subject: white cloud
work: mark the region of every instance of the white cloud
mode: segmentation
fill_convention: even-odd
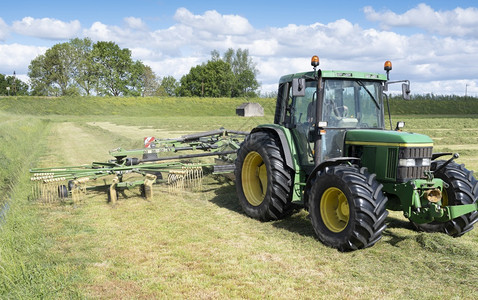
[[[4,45],[0,44],[0,73],[10,75],[8,74],[13,74],[13,70],[18,74],[26,74],[28,71],[28,67],[31,61],[32,60],[39,55],[43,54],[47,49],[46,47],[40,47],[15,44]]]
[[[149,31],[145,23],[139,18],[129,17],[123,19],[125,27],[104,24],[100,22],[94,22],[90,28],[83,29],[82,35],[90,38],[94,41],[113,41],[121,46],[131,48],[146,44],[151,46],[155,44],[152,37],[153,33]]]
[[[202,15],[195,15],[185,8],[179,8],[176,12],[174,19],[181,24],[191,27],[200,31],[207,31],[215,34],[230,35],[243,35],[251,32],[253,29],[248,20],[243,17],[236,15],[222,15],[214,10],[207,11]]]
[[[125,17],[124,20],[128,27],[132,28],[133,29],[142,30],[147,28],[146,24],[143,22],[141,18],[129,17]]]
[[[104,24],[100,22],[94,22],[89,29],[87,29],[83,30],[83,35],[91,38],[94,40],[102,40],[106,41],[113,40],[112,37],[113,39],[112,29],[116,28],[118,27],[109,26]]]
[[[279,48],[279,44],[277,40],[272,38],[273,39],[262,40],[264,39],[254,40],[248,47],[253,54],[260,56],[272,56],[278,52]],[[230,47],[233,48],[235,47]]]
[[[133,48],[130,48],[132,55],[133,56],[137,59],[142,60],[140,61],[151,60],[149,61],[161,60],[162,56],[162,54],[154,51],[154,50],[149,48],[143,47],[137,47]]]
[[[466,9],[458,7],[453,10],[445,11],[435,11],[428,5],[423,3],[409,10],[402,14],[397,14],[389,10],[382,12],[375,11],[372,7],[368,6],[364,8],[364,12],[367,18],[372,21],[377,21],[381,23],[384,28],[401,27],[413,27],[422,29],[434,34],[438,34],[446,36],[460,36],[458,37],[469,36],[478,37],[478,8],[472,7]]]
[[[188,73],[191,67],[202,63],[203,60],[201,58],[193,57],[179,57],[177,58],[166,58],[160,61],[144,61],[145,64],[150,66],[157,75],[161,77],[169,76],[173,76],[175,78],[179,80],[183,75]]]
[[[74,20],[69,22],[64,22],[56,19],[46,18],[39,19],[35,19],[31,17],[26,17],[19,21],[14,21],[12,27],[13,31],[21,35],[43,38],[50,39],[56,39],[60,40],[65,39],[69,39],[74,37],[80,32],[81,26],[80,22],[78,20]]]

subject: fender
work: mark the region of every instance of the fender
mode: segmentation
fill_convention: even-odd
[[[282,126],[274,124],[268,124],[264,125],[260,125],[252,130],[251,133],[262,131],[266,131],[273,132],[279,139],[283,149],[285,162],[288,167],[293,170],[297,173],[300,169],[299,164],[297,160],[297,156],[292,154],[296,152],[294,143],[291,135],[290,130]]]
[[[310,190],[311,186],[317,177],[319,172],[330,166],[334,166],[346,163],[358,164],[360,162],[360,158],[352,157],[337,157],[339,158],[334,158],[326,160],[322,162],[314,168],[310,175],[307,179],[306,184],[304,190],[304,204],[307,209],[308,206],[308,191]]]
[[[291,194],[292,199],[290,200],[293,202],[302,202],[302,183],[305,179],[304,177],[305,175],[299,162],[298,152],[296,148],[295,142],[290,129],[276,124],[267,124],[263,125],[260,125],[252,130],[251,133],[263,131],[269,132],[273,134],[278,137],[284,154],[284,160],[287,168],[289,168],[292,172],[292,185],[294,190]]]

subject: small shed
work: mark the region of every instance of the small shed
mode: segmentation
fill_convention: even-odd
[[[246,117],[260,116],[264,116],[264,110],[262,106],[258,103],[244,103],[242,104],[236,108],[236,115]]]

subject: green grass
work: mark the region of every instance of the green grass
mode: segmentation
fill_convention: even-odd
[[[27,169],[32,166],[49,166],[104,159],[108,149],[141,145],[144,133],[157,130],[159,134],[180,135],[184,132],[209,130],[221,127],[247,130],[261,123],[272,122],[273,114],[268,110],[263,118],[242,118],[234,116],[235,103],[218,111],[202,111],[199,104],[183,114],[168,114],[176,105],[186,110],[186,104],[175,103],[166,108],[155,102],[139,104],[140,108],[151,108],[143,114],[125,99],[105,99],[105,105],[89,114],[87,104],[56,104],[50,107],[29,101],[16,108],[9,106],[8,113],[0,112],[1,155],[4,160],[0,173],[1,191],[10,207],[0,225],[0,297],[17,299],[44,298],[105,298],[109,299],[194,298],[221,299],[225,298],[276,299],[304,298],[333,299],[475,299],[478,280],[478,228],[457,239],[441,234],[428,234],[415,232],[399,212],[391,212],[382,240],[369,249],[344,254],[324,246],[316,239],[306,211],[299,211],[284,220],[272,222],[259,222],[244,215],[238,204],[234,184],[220,177],[206,177],[202,191],[169,193],[166,187],[157,186],[153,201],[142,200],[137,190],[130,191],[113,207],[107,203],[105,193],[91,193],[80,203],[67,202],[46,204],[28,200],[30,190]],[[478,119],[474,116],[421,116],[403,115],[392,119],[406,121],[406,130],[428,134],[435,139],[435,147],[440,150],[459,151],[462,155],[457,162],[465,162],[468,168],[478,171]],[[72,114],[61,114],[60,105],[64,105]],[[206,107],[213,107],[212,103],[202,99]],[[58,114],[46,114],[47,110],[58,111]],[[23,109],[33,116],[22,116]],[[120,130],[104,124],[114,123]],[[129,115],[123,105],[134,112]],[[106,111],[123,111],[114,115]]]
[[[478,171],[478,140],[478,115],[460,116],[442,116],[438,115],[428,116],[414,116],[408,115],[406,116],[396,116],[391,118],[396,121],[401,120],[405,121],[405,126],[404,130],[417,133],[425,134],[431,137],[434,141],[434,152],[457,152],[461,155],[457,162],[463,163],[471,170]]]
[[[267,98],[216,98],[168,97],[36,97],[24,96],[22,97],[0,97],[0,110],[21,114],[42,115],[66,115],[83,116],[87,115],[96,116],[168,117],[177,116],[228,116],[235,115],[235,108],[245,102],[258,102],[263,106],[266,113],[273,116],[275,108],[275,99]],[[443,97],[448,100],[429,100],[422,97],[417,100],[402,100],[394,96],[389,102],[391,111],[395,115],[476,115],[478,111],[478,99],[458,97],[454,99]]]
[[[47,233],[45,222],[41,216],[42,209],[28,201],[30,186],[28,168],[35,164],[44,146],[43,139],[46,135],[49,123],[36,118],[11,115],[0,112],[1,119],[0,126],[0,209],[1,213],[0,222],[0,294],[2,298],[23,299],[79,296],[79,292],[75,286],[71,284],[73,269],[67,269],[65,265],[59,265],[59,257],[49,254],[52,241]]]
[[[125,116],[147,117],[170,116],[226,116],[235,115],[235,108],[245,102],[258,102],[263,106],[265,111],[273,113],[275,106],[275,99],[249,98],[191,98],[185,97],[181,98],[167,97],[162,98],[144,97],[135,98],[131,97],[63,97],[58,98],[36,97],[0,97],[0,110],[16,113],[38,115],[72,115],[79,116],[88,115],[101,116],[99,115],[112,116],[118,115]]]
[[[398,115],[446,115],[450,114],[457,115],[473,115],[478,113],[478,98],[471,98],[457,97],[454,99],[447,98],[447,100],[429,100],[425,99],[413,100],[406,100],[394,98],[390,100],[390,109],[393,114]]]

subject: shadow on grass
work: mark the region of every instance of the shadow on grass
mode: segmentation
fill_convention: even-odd
[[[236,191],[235,184],[229,180],[224,179],[220,187],[212,189],[215,195],[210,201],[218,206],[240,214],[244,214],[240,205],[238,201]]]
[[[413,231],[415,230],[412,224],[407,219],[407,221],[393,217],[388,216],[386,220],[387,226],[387,228],[399,228],[408,229]]]
[[[393,229],[404,229],[416,232],[416,231],[411,222],[392,217],[387,217],[386,221],[387,227],[385,231],[384,229],[383,236],[388,238],[383,241],[393,246],[398,247],[398,244],[406,240],[412,239],[410,235],[406,235],[400,234],[395,233]]]
[[[284,229],[302,236],[316,238],[316,236],[311,223],[308,217],[310,215],[302,209],[296,208],[291,215],[280,220],[270,222],[271,225],[279,229]],[[221,186],[217,188],[211,188],[215,195],[210,201],[220,207],[225,208],[236,213],[246,216],[243,211],[238,201],[236,191],[235,184],[228,180],[223,180],[223,181],[216,179]],[[386,220],[387,228],[383,233],[383,241],[393,246],[397,246],[402,242],[409,239],[413,239],[413,235],[397,233],[394,229],[404,229],[412,232],[409,233],[416,232],[415,227],[409,222],[410,221],[388,216]]]
[[[292,215],[281,220],[275,221],[272,226],[282,229],[285,229],[291,232],[296,233],[302,236],[316,238],[316,236],[311,223],[308,217],[308,213],[301,209],[299,210],[295,210]]]
[[[299,208],[293,211],[291,215],[280,220],[270,222],[271,225],[277,228],[284,229],[294,233],[297,233],[303,236],[312,237],[316,237],[308,217],[308,214]],[[210,201],[220,207],[225,208],[236,213],[246,216],[241,207],[238,201],[235,184],[230,181],[223,182],[221,187],[214,189],[215,196]],[[257,222],[261,222],[258,219]]]

